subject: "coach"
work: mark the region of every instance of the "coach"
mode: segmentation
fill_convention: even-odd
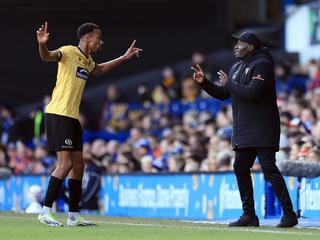
[[[262,47],[260,39],[254,34],[250,32],[245,32],[238,36],[232,36],[237,41],[234,47],[234,55],[239,60],[231,69],[228,75],[220,69],[218,73],[221,82],[212,82],[206,79],[200,65],[190,67],[194,70],[194,78],[207,93],[213,97],[222,100],[232,97],[233,119],[233,130],[232,143],[235,153],[234,171],[236,175],[244,213],[238,220],[229,224],[230,227],[235,226],[259,226],[259,220],[255,214],[252,181],[251,182],[250,170],[257,156],[258,158],[266,180],[271,182],[273,188],[282,207],[283,215],[280,222],[276,227],[293,227],[298,223],[296,215],[293,211],[292,204],[284,179],[275,164],[275,153],[279,148],[280,127],[279,112],[277,107],[276,96],[274,72],[274,62],[272,57],[267,48]]]

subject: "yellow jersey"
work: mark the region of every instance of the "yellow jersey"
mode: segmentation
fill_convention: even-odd
[[[79,109],[82,96],[85,85],[90,73],[94,70],[96,64],[90,55],[87,57],[78,47],[69,45],[70,46],[64,46],[58,49],[60,53],[60,59],[58,63],[58,68],[56,85],[52,93],[52,98],[50,102],[46,108],[46,113],[56,114],[73,118],[79,119]]]

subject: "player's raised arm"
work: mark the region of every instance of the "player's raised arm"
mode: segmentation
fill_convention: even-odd
[[[50,51],[48,50],[46,45],[49,39],[48,27],[48,23],[46,21],[45,24],[40,27],[37,31],[37,39],[39,46],[39,51],[41,59],[46,62],[55,62],[59,61],[60,55],[59,51],[55,50],[54,51]]]
[[[102,75],[108,72],[118,65],[125,61],[129,60],[134,56],[139,57],[139,53],[144,50],[140,48],[135,47],[135,44],[136,40],[134,40],[130,47],[127,50],[123,55],[118,58],[112,60],[104,63],[98,64],[93,72],[93,75]]]

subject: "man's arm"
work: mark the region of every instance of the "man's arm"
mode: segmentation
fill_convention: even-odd
[[[225,86],[220,86],[215,83],[210,81],[205,78],[203,82],[199,83],[199,84],[203,90],[207,92],[211,97],[216,98],[220,100],[227,100],[229,97],[230,99],[230,94],[227,90]]]
[[[271,84],[271,79],[273,72],[273,68],[268,64],[262,64],[258,65],[253,69],[252,78],[249,84],[245,86],[241,85],[236,82],[232,81],[227,81],[226,86],[227,89],[233,94],[242,99],[250,101],[256,101],[263,97],[264,95],[268,90]]]
[[[47,48],[46,43],[48,42],[49,38],[48,28],[48,24],[46,21],[45,24],[41,26],[42,27],[37,30],[37,41],[38,39],[40,58],[41,56],[42,61],[49,62],[56,62],[60,60],[60,53],[58,50],[50,51]]]
[[[127,60],[122,56],[120,57],[119,57],[110,61],[99,64],[98,63],[92,73],[93,75],[98,76],[102,75],[108,72],[123,62]]]
[[[209,95],[213,97],[221,100],[225,100],[229,98],[230,97],[230,93],[226,90],[225,86],[220,86],[206,79],[203,71],[199,65],[196,65],[191,67],[191,68],[194,72],[193,77],[196,82],[201,86],[201,88],[205,90]]]
[[[134,55],[138,57],[139,57],[139,52],[143,50],[142,49],[134,47],[136,40],[134,40],[132,44],[128,49],[125,54],[117,58],[110,61],[99,64],[98,63],[92,73],[94,75],[99,76],[105,74],[111,70],[115,67],[122,63],[131,59]]]

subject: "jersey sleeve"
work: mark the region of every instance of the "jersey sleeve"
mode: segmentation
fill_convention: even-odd
[[[73,50],[72,46],[63,46],[58,49],[60,55],[59,58],[59,62],[60,62],[64,63],[70,56],[70,55]]]

